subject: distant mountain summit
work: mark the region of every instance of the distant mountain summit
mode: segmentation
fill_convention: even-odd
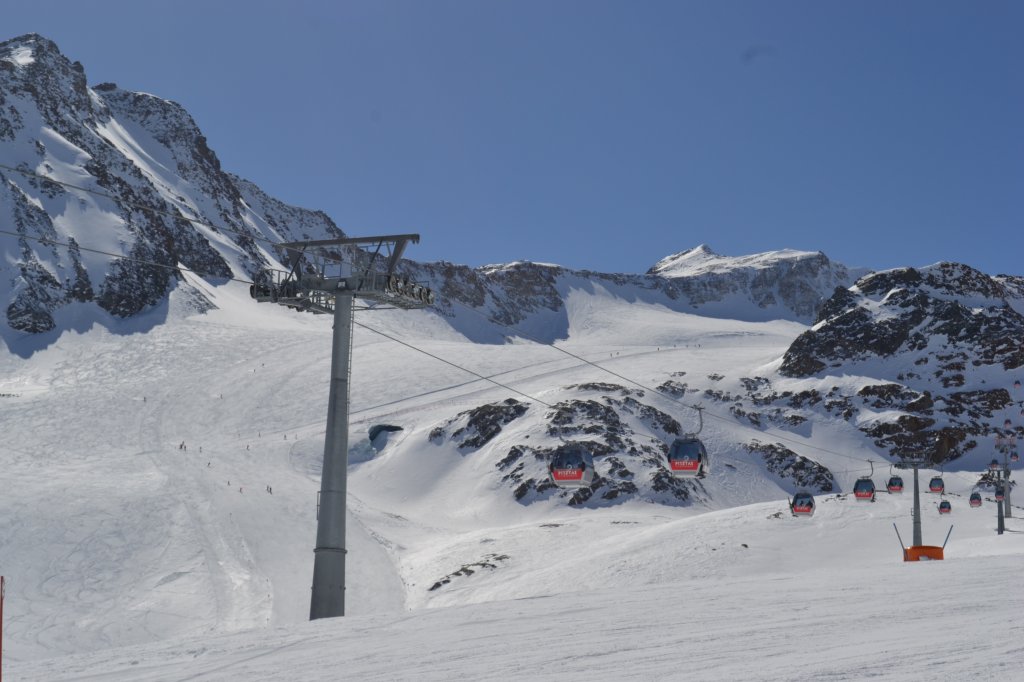
[[[730,294],[748,291],[749,299],[761,309],[780,306],[793,312],[798,319],[810,319],[814,317],[824,300],[829,297],[836,287],[846,287],[858,277],[867,273],[866,269],[851,270],[841,264],[830,261],[822,252],[806,252],[787,249],[737,257],[720,256],[704,244],[694,248],[662,259],[649,270],[648,274],[667,278],[696,305],[720,301]]]

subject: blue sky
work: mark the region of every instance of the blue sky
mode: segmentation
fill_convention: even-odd
[[[84,65],[91,85],[109,81],[180,102],[191,112],[226,169],[246,177],[287,203],[324,210],[350,235],[420,232],[422,241],[407,252],[408,257],[470,264],[531,260],[609,272],[642,272],[664,256],[704,243],[726,256],[786,248],[820,251],[847,265],[885,268],[957,260],[991,273],[1024,274],[1024,2],[1006,1],[626,1],[526,0],[201,2],[3,0],[3,39],[38,31]]]

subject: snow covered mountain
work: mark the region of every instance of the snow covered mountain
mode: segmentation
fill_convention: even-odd
[[[367,679],[670,679],[811,679],[885,675],[914,680],[927,665],[952,679],[993,676],[1020,656],[997,639],[1021,608],[1004,595],[1024,553],[1018,510],[1006,536],[994,536],[991,498],[980,511],[962,503],[971,490],[991,491],[979,474],[991,458],[994,434],[1022,431],[1024,277],[992,277],[952,263],[875,273],[848,269],[817,253],[782,251],[743,257],[716,256],[706,245],[665,258],[644,274],[603,274],[529,262],[481,267],[403,261],[402,270],[440,293],[432,310],[358,312],[352,378],[348,541],[348,616],[343,623],[306,623],[329,373],[331,320],[251,300],[245,280],[277,259],[272,242],[341,235],[327,216],[277,202],[250,183],[224,171],[190,116],[175,103],[108,85],[87,87],[84,72],[39,35],[0,43],[0,164],[0,215],[13,234],[0,233],[0,337],[1,471],[0,574],[8,578],[4,653],[17,679],[292,679],[337,677],[336,651],[345,651],[348,676]],[[860,476],[884,477],[898,457],[924,450],[944,478],[958,523],[946,569],[900,564],[891,524],[909,525],[909,500],[893,495],[862,505],[847,494]],[[668,442],[698,427],[696,404],[704,407],[702,438],[711,453],[712,471],[705,479],[676,480],[664,465]],[[587,446],[598,474],[587,488],[563,491],[547,481],[547,460],[565,442]],[[960,614],[984,609],[965,631],[934,625],[934,596],[960,584],[948,606]],[[797,490],[813,490],[821,505],[813,520],[790,517],[786,499]],[[925,499],[927,541],[939,543],[937,498]],[[878,604],[909,603],[879,618]]]
[[[267,242],[338,236],[342,234],[326,214],[286,206],[244,180],[225,172],[191,117],[181,106],[153,95],[123,91],[111,83],[88,88],[83,65],[68,60],[51,41],[33,33],[0,44],[0,214],[5,230],[0,236],[0,301],[4,302],[6,326],[16,331],[38,333],[73,326],[77,315],[103,313],[126,319],[165,303],[169,290],[184,285],[176,266],[202,273],[214,285],[231,277],[247,278],[276,261]],[[192,290],[197,308],[210,305],[203,295]]]

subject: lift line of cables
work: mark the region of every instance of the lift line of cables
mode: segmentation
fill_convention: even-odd
[[[201,220],[139,204],[125,203],[113,195],[58,180],[24,169],[0,164],[0,169],[6,170],[105,198],[135,209],[185,221],[221,232],[237,234],[272,245],[277,244],[270,239],[239,230],[215,225]],[[683,402],[675,397],[618,373],[554,344],[543,341],[510,325],[497,322],[486,317],[482,312],[454,299],[454,303],[498,326],[513,332],[518,336],[552,348],[566,355],[678,405],[695,410],[705,410],[705,408]],[[540,404],[552,407],[546,402],[424,350],[360,323],[355,323],[367,330],[385,337],[392,341],[408,347]],[[178,266],[174,266],[79,246],[80,250],[96,253],[110,257],[181,272],[187,272],[203,277],[204,273]],[[872,463],[871,459],[860,458],[778,434],[773,434],[773,438],[807,448],[856,461]],[[29,236],[1,229],[2,234],[70,248],[69,244],[55,240]],[[708,417],[760,433],[756,429],[712,412],[707,412]],[[249,280],[230,277],[231,281],[252,284]],[[326,258],[341,263],[349,262],[343,259]]]
[[[511,326],[491,321],[495,324],[536,343],[550,347],[576,360],[593,367],[650,392],[664,399],[691,409],[704,409],[683,402],[670,395],[611,370],[570,351],[540,340]],[[545,401],[484,375],[478,373],[365,324],[355,322],[356,325],[406,347],[421,353],[504,389],[550,408],[554,406]],[[123,260],[179,272],[187,272],[202,277],[204,273],[178,266],[170,265],[86,247],[78,245],[79,250],[95,253]],[[773,438],[855,461],[868,462],[873,460],[860,458],[816,445],[801,442],[785,436],[774,434]],[[67,247],[71,247],[68,243],[46,238],[29,236],[6,230],[0,230],[0,234],[5,234],[46,244]],[[749,427],[712,412],[706,412],[710,417],[754,431],[753,427]],[[452,301],[468,310],[487,319],[482,313],[459,301]],[[229,278],[230,280],[246,284],[253,284],[250,280],[239,278]],[[449,390],[453,387],[445,387],[434,392]],[[7,168],[0,163],[0,168]],[[430,395],[430,391],[422,395]]]
[[[661,390],[643,384],[554,344],[545,342],[512,326],[498,322],[490,321],[494,324],[513,332],[517,335],[542,345],[546,345],[568,356],[609,374],[671,402],[695,410],[703,410],[709,417],[759,433],[756,429],[709,411],[705,408],[684,402],[673,396],[668,394]],[[773,438],[841,457],[861,462],[869,463],[874,460],[860,458],[819,446],[802,442],[779,434],[773,434]],[[483,313],[459,301],[452,301],[456,304],[475,314],[488,319]]]
[[[553,407],[544,401],[458,365],[401,340],[361,323],[356,322],[357,325],[438,360],[516,393],[548,407]],[[582,357],[551,344],[530,338],[541,345],[546,345],[556,349],[586,364],[599,369],[672,402],[693,409],[705,409],[684,403],[660,391],[612,371]],[[773,438],[790,442],[804,448],[809,448],[854,461],[872,464],[874,460],[857,457],[819,446],[803,442],[773,433]],[[743,428],[762,434],[753,428],[713,413],[707,413],[712,417]],[[864,469],[849,470],[849,474],[868,470]],[[514,331],[518,331],[507,325],[499,325]]]

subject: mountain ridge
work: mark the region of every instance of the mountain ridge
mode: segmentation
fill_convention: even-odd
[[[0,43],[0,92],[7,93],[0,109],[0,153],[18,161],[14,171],[0,169],[0,216],[13,226],[19,237],[0,236],[0,249],[10,263],[0,270],[0,301],[6,304],[5,324],[12,330],[37,334],[56,330],[55,311],[73,301],[97,306],[115,318],[131,318],[159,305],[173,287],[187,287],[178,268],[196,271],[212,281],[253,277],[264,268],[282,268],[273,243],[337,237],[344,234],[325,213],[286,205],[237,175],[226,172],[193,118],[177,103],[150,94],[123,90],[111,82],[88,87],[84,67],[62,55],[55,43],[35,33]],[[403,262],[405,273],[435,288],[442,296],[437,308],[459,331],[479,340],[500,342],[508,337],[502,326],[526,324],[544,339],[565,338],[565,300],[573,287],[603,287],[616,295],[709,315],[809,321],[835,287],[853,283],[847,269],[821,254],[794,257],[788,250],[735,259],[736,266],[709,273],[613,274],[530,263],[514,263],[476,268],[445,263]],[[463,323],[453,305],[478,309],[495,327],[480,330],[478,323]],[[104,256],[93,251],[98,242],[128,257]]]

